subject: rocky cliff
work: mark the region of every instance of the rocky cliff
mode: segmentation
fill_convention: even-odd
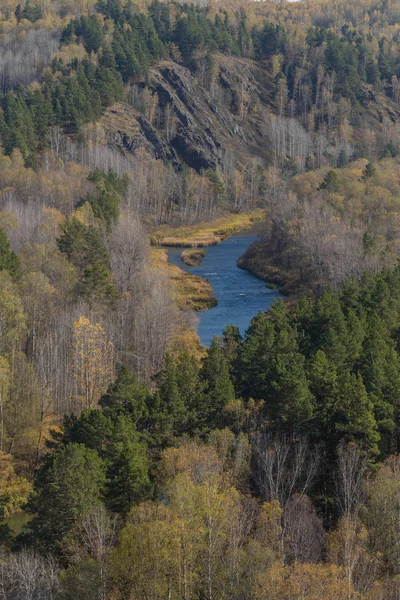
[[[172,61],[162,61],[151,69],[147,81],[136,85],[136,97],[146,91],[146,103],[143,99],[129,104],[119,103],[108,109],[101,120],[109,144],[131,154],[141,147],[155,158],[170,161],[177,167],[184,164],[198,171],[219,167],[231,169],[253,158],[259,158],[263,164],[268,164],[276,152],[276,123],[274,129],[273,123],[278,110],[275,94],[276,84],[272,76],[270,65],[246,59],[218,55],[211,73],[206,72],[199,63],[194,71]],[[357,106],[352,108],[349,120],[352,130],[351,140],[355,146],[359,144],[365,130],[373,130],[378,138],[386,139],[390,128],[400,122],[400,107],[382,94],[377,94],[365,84],[363,101]],[[308,146],[316,134],[308,134],[297,116],[299,136],[308,136]],[[293,124],[287,109],[282,120]]]

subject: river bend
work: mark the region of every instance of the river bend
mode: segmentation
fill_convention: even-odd
[[[236,325],[243,336],[252,318],[259,310],[266,311],[271,305],[274,299],[279,299],[279,291],[267,289],[264,281],[257,278],[248,272],[238,268],[236,262],[258,236],[256,230],[248,230],[234,235],[217,245],[207,248],[207,254],[198,267],[191,267],[184,264],[180,259],[183,248],[168,248],[169,262],[189,272],[207,278],[211,283],[214,295],[218,301],[218,305],[206,311],[197,313],[199,320],[198,331],[202,344],[209,346],[214,335],[221,335],[225,327],[230,324]]]

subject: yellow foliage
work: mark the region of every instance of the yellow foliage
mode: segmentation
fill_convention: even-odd
[[[0,495],[4,501],[5,517],[6,517],[21,510],[21,508],[27,501],[28,495],[32,488],[31,482],[25,478],[16,474],[14,462],[12,456],[1,451],[0,452]]]
[[[98,221],[95,216],[91,205],[89,202],[85,202],[84,204],[75,211],[74,216],[75,218],[88,227],[94,227]]]
[[[75,383],[75,411],[79,412],[86,408],[94,408],[101,397],[106,391],[115,378],[113,344],[107,340],[106,333],[99,323],[93,324],[85,317],[81,316],[74,324],[72,351],[72,358]]]
[[[312,600],[355,600],[360,597],[348,583],[345,570],[335,565],[307,564],[296,564],[284,566],[276,562],[268,571],[260,576],[255,587],[255,599],[260,600],[299,600],[303,599]]]
[[[214,448],[204,444],[200,444],[192,440],[185,443],[178,448],[170,448],[164,451],[161,460],[160,471],[161,477],[165,480],[170,480],[182,473],[188,473],[192,480],[197,484],[213,480],[221,474],[222,470],[222,463],[217,454]]]
[[[5,232],[15,230],[17,229],[19,224],[18,222],[18,218],[14,215],[10,213],[6,212],[0,212],[0,226]]]
[[[83,45],[84,44],[69,44],[62,47],[62,49],[56,54],[54,58],[62,60],[64,64],[70,64],[74,59],[78,59],[80,61],[87,57],[87,53]]]
[[[201,363],[201,359],[206,355],[206,348],[200,343],[200,339],[194,327],[190,327],[183,325],[176,329],[173,337],[172,337],[168,351],[174,357],[178,357],[182,352],[186,352],[195,358],[199,367]]]

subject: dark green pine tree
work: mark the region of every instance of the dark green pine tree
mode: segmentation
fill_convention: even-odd
[[[363,180],[366,181],[374,176],[376,172],[376,168],[374,166],[371,162],[368,162],[363,171]]]
[[[7,155],[7,148],[10,148],[11,143],[10,141],[11,133],[9,127],[6,122],[4,112],[4,111],[0,102],[0,140],[3,150]]]
[[[101,255],[98,259],[96,255],[96,250],[103,251],[103,247],[97,233],[95,235],[92,230],[88,237],[88,262],[83,270],[78,287],[77,291],[90,302],[98,302],[108,304],[112,304],[116,302],[118,298],[118,294],[115,288],[114,280],[112,276],[108,262],[104,261]]]
[[[57,241],[60,251],[66,254],[71,261],[80,271],[80,278],[76,292],[92,302],[99,302],[111,304],[118,298],[110,268],[108,253],[102,242],[99,231],[93,227],[87,227],[74,217],[61,226],[62,234]]]
[[[64,433],[58,444],[68,445],[77,444],[83,445],[92,451],[96,451],[106,466],[106,484],[103,490],[103,497],[108,507],[115,512],[126,513],[133,503],[147,499],[151,488],[149,477],[150,461],[147,446],[128,412],[120,412],[119,407],[114,411],[108,407],[107,415],[97,410],[88,410],[78,417],[74,416],[66,417],[64,421]]]
[[[337,174],[333,171],[329,171],[326,175],[323,181],[320,186],[319,190],[325,190],[330,193],[333,193],[337,191],[339,186],[339,178]]]
[[[55,448],[60,444],[68,445],[72,443],[81,444],[92,450],[95,450],[103,458],[113,436],[113,422],[111,417],[104,414],[104,412],[97,410],[88,409],[82,413],[79,417],[75,415],[69,415],[64,418],[63,427],[63,432],[61,437],[55,438],[56,442]]]
[[[85,202],[89,202],[96,217],[103,221],[108,230],[118,220],[120,209],[120,195],[124,193],[127,185],[127,181],[126,177],[120,177],[111,170],[107,173],[96,168],[88,177],[88,181],[95,183],[97,191],[81,199],[77,206],[82,206]]]
[[[30,106],[29,106],[35,129],[35,133],[40,145],[43,146],[47,137],[49,126],[53,123],[54,118],[51,100],[48,94],[44,95],[41,90],[35,90],[32,94],[30,100]]]
[[[84,242],[87,227],[80,221],[73,216],[60,226],[62,234],[57,240],[57,244],[60,252],[66,254],[73,264],[83,269],[85,263],[84,252]]]
[[[87,17],[83,16],[75,25],[75,33],[82,38],[85,48],[88,53],[95,52],[95,53],[99,52],[104,40],[104,35],[100,19],[95,15],[91,15]]]
[[[323,442],[329,445],[332,434],[332,429],[335,427],[333,418],[336,411],[336,404],[339,387],[339,378],[335,364],[328,359],[326,355],[322,350],[318,350],[308,366],[308,375],[310,390],[315,400],[315,408],[314,417],[310,424],[309,434],[312,439],[318,442]],[[334,451],[336,447],[336,441],[334,441],[332,450]]]
[[[201,424],[198,418],[198,414],[203,405],[204,399],[204,381],[200,380],[199,367],[194,357],[185,352],[181,353],[176,362],[175,375],[180,397],[185,407],[187,414],[186,433],[198,433],[201,429]]]
[[[122,78],[120,74],[101,66],[99,66],[96,72],[96,82],[95,89],[99,95],[102,107],[107,107],[111,105],[115,102],[123,98],[124,90]]]
[[[349,371],[344,371],[340,376],[339,380],[335,414],[333,416],[333,421],[338,443],[342,441],[355,443],[367,453],[373,456],[379,454],[378,445],[380,438],[374,413],[374,408],[365,388],[361,374],[356,374]]]
[[[58,557],[63,556],[65,551],[65,540],[79,520],[100,503],[106,479],[105,465],[96,452],[78,444],[70,444],[53,454],[49,455],[35,477],[34,486],[28,504],[28,511],[34,515],[28,526],[26,531],[21,534],[18,541],[23,545],[34,542],[37,547],[44,553],[50,553]]]
[[[175,25],[173,35],[173,41],[178,47],[181,54],[183,58],[188,59],[192,56],[193,52],[196,48],[198,41],[194,35],[188,18],[177,18]]]
[[[365,332],[363,325],[362,319],[358,319],[353,311],[348,311],[352,316],[349,318],[350,326],[342,307],[339,295],[328,289],[316,303],[314,311],[314,316],[310,322],[308,334],[314,354],[318,349],[322,349],[330,360],[338,367],[343,366],[351,366],[360,350]]]
[[[294,433],[295,427],[298,431],[303,422],[311,418],[314,410],[314,399],[309,389],[305,369],[305,359],[299,350],[296,329],[291,322],[285,305],[281,302],[274,305],[272,309],[271,316],[275,332],[275,342],[270,363],[265,365],[268,381],[267,409],[272,417],[272,421],[288,430],[290,434]]]
[[[252,398],[258,400],[264,400],[266,395],[267,373],[264,368],[268,363],[273,351],[275,340],[275,333],[272,320],[266,318],[265,313],[259,312],[252,320],[244,338],[239,356],[239,361],[237,366],[235,375],[236,391],[238,395],[247,399]]]
[[[188,418],[188,411],[178,385],[177,370],[173,357],[167,353],[165,359],[164,368],[159,377],[159,393],[162,405],[162,412],[166,412],[169,416],[173,430],[176,435],[182,434],[186,429],[186,425]]]
[[[107,507],[113,511],[124,515],[128,513],[132,505],[148,499],[151,494],[151,485],[149,477],[150,464],[147,447],[141,438],[130,418],[126,415],[120,414],[115,421],[112,442],[107,450],[105,458],[108,466],[107,471],[107,485],[105,497]]]
[[[242,372],[242,383],[241,388],[243,396],[248,399],[263,400],[265,404],[265,412],[270,424],[276,428],[286,430],[291,436],[295,431],[299,431],[305,422],[312,417],[314,406],[314,400],[308,386],[305,368],[305,360],[299,349],[296,327],[290,321],[287,309],[283,303],[276,303],[266,316],[262,312],[253,319],[242,346],[239,368]]]
[[[235,398],[235,390],[229,374],[229,366],[223,350],[219,342],[214,338],[203,361],[200,373],[200,378],[204,383],[204,400],[200,408],[199,415],[200,420],[212,425],[218,422],[218,418],[221,412],[226,405]]]
[[[398,418],[400,403],[400,361],[399,356],[395,350],[394,344],[384,323],[378,315],[374,314],[369,317],[367,334],[363,346],[363,351],[358,364],[358,369],[362,376],[366,389],[374,407],[374,413],[381,438],[380,448],[383,455],[388,455],[393,449],[396,420],[398,425]]]
[[[21,271],[19,259],[18,257],[11,249],[10,243],[7,236],[5,232],[0,227],[0,270],[4,270],[8,272],[12,277],[17,277],[20,275]]]
[[[115,55],[113,50],[111,46],[104,46],[102,49],[101,56],[99,61],[99,65],[102,67],[107,68],[105,69],[115,70],[117,65]]]
[[[160,393],[158,390],[149,399],[147,404],[149,413],[148,423],[146,427],[146,438],[154,456],[159,456],[162,449],[170,445],[174,438],[173,422],[169,413],[168,413],[166,404],[162,401]]]
[[[132,373],[125,364],[120,369],[117,379],[105,395],[100,399],[99,403],[105,413],[115,415],[122,413],[128,414],[133,421],[140,429],[140,422],[148,417],[148,413],[147,402],[150,396],[150,392],[147,386],[139,382],[138,376]]]
[[[5,122],[8,126],[9,137],[5,141],[4,150],[6,154],[10,154],[14,148],[19,148],[25,159],[35,148],[36,139],[32,117],[24,100],[24,91],[22,87],[17,87],[14,93],[9,93],[4,97],[3,104]]]
[[[337,160],[337,166],[338,168],[342,168],[346,167],[349,163],[349,159],[347,153],[342,149],[339,153]]]

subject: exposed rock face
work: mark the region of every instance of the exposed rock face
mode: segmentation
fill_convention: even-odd
[[[155,158],[171,162],[176,169],[185,164],[199,171],[226,167],[230,169],[256,158],[265,164],[272,158],[273,140],[274,135],[271,120],[278,111],[274,97],[274,84],[269,66],[252,60],[218,55],[211,75],[200,74],[200,65],[194,76],[188,68],[171,61],[162,61],[150,70],[147,83],[140,84],[143,90],[146,86],[157,103],[157,116],[150,121],[143,113],[127,104],[119,103],[108,109],[101,121],[110,145],[133,154],[141,147]],[[391,122],[400,122],[400,108],[382,94],[372,93],[370,86],[365,86],[363,106],[353,112],[353,129],[355,141],[364,126],[378,132]],[[172,124],[169,129],[166,125],[167,113]],[[202,85],[200,81],[206,81],[208,85]]]
[[[219,57],[216,69],[215,83],[207,90],[188,69],[171,61],[163,61],[150,70],[147,86],[157,97],[159,109],[162,116],[168,108],[174,120],[174,132],[167,138],[165,126],[156,127],[141,113],[128,104],[119,103],[108,109],[100,122],[106,132],[109,144],[133,153],[139,148],[143,148],[156,158],[173,161],[174,165],[185,164],[199,171],[221,167],[227,162],[231,165],[255,155],[265,160],[268,153],[268,129],[265,118],[271,113],[271,98],[268,91],[262,86],[270,83],[267,70],[250,60],[225,57]],[[248,104],[256,99],[262,103],[256,109]]]

